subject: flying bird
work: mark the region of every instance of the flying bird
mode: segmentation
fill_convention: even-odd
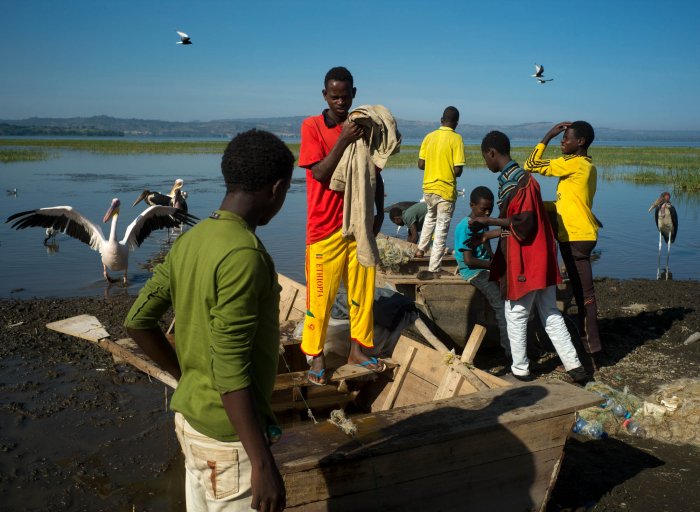
[[[182,39],[175,44],[189,45],[192,44],[190,37],[185,33],[181,31],[177,30],[176,29],[176,32],[180,37]]]
[[[662,247],[662,239],[667,245],[667,253],[665,279],[668,280],[669,272],[669,261],[671,245],[675,242],[678,229],[678,218],[676,210],[670,201],[670,194],[667,192],[662,192],[658,199],[651,205],[648,211],[655,210],[655,223],[659,233],[659,239],[657,269],[657,281],[660,277],[660,262]]]
[[[27,211],[14,214],[7,219],[5,223],[14,222],[10,227],[17,230],[29,227],[40,227],[51,228],[81,241],[100,253],[103,266],[103,276],[110,283],[117,282],[108,275],[108,270],[115,272],[124,271],[123,282],[127,283],[128,258],[129,250],[135,250],[155,230],[177,226],[183,223],[193,225],[198,218],[175,208],[166,206],[152,206],[143,211],[127,228],[124,237],[121,241],[117,241],[117,227],[120,205],[119,198],[114,198],[103,219],[103,223],[111,222],[109,238],[105,238],[100,227],[69,206],[58,206]]]
[[[552,79],[545,79],[544,76],[544,69],[543,65],[535,64],[535,74],[534,74],[530,76],[535,77],[540,84],[544,84],[545,83],[554,80]]]

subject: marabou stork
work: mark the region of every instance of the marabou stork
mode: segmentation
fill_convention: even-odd
[[[650,206],[649,211],[655,209],[655,221],[659,234],[659,241],[657,269],[657,281],[660,276],[660,260],[662,248],[662,239],[666,242],[667,246],[666,272],[665,279],[668,280],[669,270],[669,260],[671,244],[675,242],[678,229],[678,216],[675,208],[670,202],[670,194],[667,192],[662,192],[658,199]]]
[[[120,204],[119,199],[114,198],[102,221],[106,223],[111,219],[110,237],[106,240],[101,228],[69,206],[56,206],[17,213],[9,217],[5,223],[14,221],[10,228],[17,229],[24,229],[28,227],[44,227],[60,231],[83,242],[100,253],[103,266],[103,275],[109,283],[117,282],[108,275],[107,270],[124,272],[123,282],[127,284],[127,275],[129,250],[135,250],[155,230],[177,226],[183,223],[193,225],[198,218],[170,206],[152,206],[143,211],[127,228],[124,237],[121,241],[117,241],[117,226]]]
[[[180,179],[176,179],[172,188],[168,194],[164,194],[157,192],[153,192],[148,189],[144,189],[131,206],[136,206],[139,202],[144,201],[151,206],[173,206],[173,198],[177,190],[181,190],[184,185],[184,180]]]

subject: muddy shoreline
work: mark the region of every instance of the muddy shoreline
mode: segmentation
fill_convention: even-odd
[[[118,295],[107,298],[0,300],[0,502],[5,510],[184,510],[182,461],[166,403],[172,391],[128,365],[114,363],[110,355],[89,343],[47,330],[44,324],[80,314],[96,315],[114,338],[126,336],[121,324],[134,296]],[[631,393],[645,397],[660,386],[683,377],[700,378],[700,342],[683,345],[690,334],[700,331],[700,316],[696,304],[700,298],[700,281],[597,280],[600,329],[613,364],[597,373],[596,379],[619,390],[627,386]],[[608,440],[594,441],[573,437],[568,441],[560,474],[547,509],[551,511],[575,510],[620,511],[700,510],[700,449],[694,444],[633,438],[625,434],[613,434]],[[537,367],[542,379],[557,377],[547,360]]]

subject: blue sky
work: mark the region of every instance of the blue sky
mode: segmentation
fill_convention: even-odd
[[[358,94],[355,105],[381,103],[401,119],[438,120],[444,107],[451,103],[460,109],[463,124],[499,124],[586,119],[596,126],[616,128],[700,130],[700,30],[700,1],[657,2],[595,1],[380,1],[331,2],[309,1],[165,1],[1,0],[0,33],[0,119],[109,115],[117,117],[182,121],[317,114],[324,105],[321,94],[323,76],[330,67],[343,64],[354,73]],[[531,76],[535,62],[545,64],[545,74],[555,81],[539,86]],[[176,28],[188,33],[195,44],[185,47],[177,44]]]

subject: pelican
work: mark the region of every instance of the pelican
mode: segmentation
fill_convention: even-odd
[[[101,228],[69,206],[58,206],[27,211],[14,214],[7,219],[6,223],[14,221],[11,228],[20,230],[29,227],[40,227],[53,228],[81,241],[100,253],[103,266],[103,276],[110,283],[117,282],[108,275],[108,271],[124,271],[123,282],[127,284],[127,275],[129,250],[135,250],[154,230],[176,226],[182,223],[193,225],[197,218],[176,208],[164,206],[152,206],[143,211],[127,228],[124,237],[121,241],[117,241],[117,227],[120,205],[119,198],[114,198],[103,219],[103,223],[111,222],[109,238],[105,239]]]
[[[670,202],[670,194],[667,192],[662,192],[658,199],[651,205],[648,211],[655,210],[655,221],[659,234],[659,241],[657,269],[657,281],[660,277],[660,262],[662,247],[662,239],[666,242],[667,246],[666,272],[665,279],[668,280],[669,270],[669,261],[671,245],[675,242],[678,229],[678,216],[675,208]]]
[[[176,29],[176,32],[180,37],[182,39],[175,44],[189,45],[192,44],[190,37],[185,33],[181,31],[177,30]]]
[[[131,206],[134,206],[143,200],[150,206],[172,206],[172,200],[177,190],[181,190],[184,185],[184,180],[180,179],[176,179],[172,188],[169,194],[162,194],[158,192],[153,192],[148,189],[144,189]]]

